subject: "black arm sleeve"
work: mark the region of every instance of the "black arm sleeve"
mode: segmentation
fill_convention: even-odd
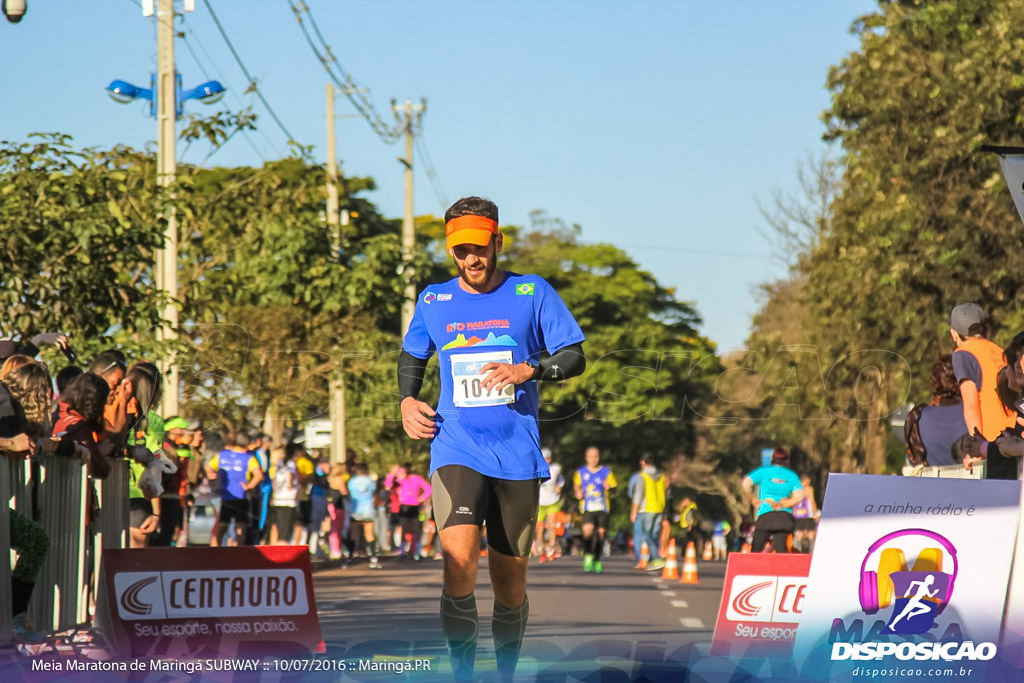
[[[538,381],[560,381],[581,375],[586,367],[586,359],[580,342],[562,348],[549,357],[540,361],[535,376]]]
[[[420,359],[410,354],[403,349],[399,357],[397,367],[399,391],[402,399],[409,397],[417,398],[424,380],[428,359]]]

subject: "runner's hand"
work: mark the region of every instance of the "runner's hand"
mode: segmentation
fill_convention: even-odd
[[[437,431],[437,424],[430,418],[436,415],[436,411],[426,403],[411,397],[405,397],[401,404],[403,427],[407,435],[414,440],[433,438]]]
[[[517,385],[522,384],[532,379],[534,372],[532,367],[524,363],[515,364],[499,363],[488,363],[481,368],[480,374],[487,376],[481,383],[481,388],[488,391],[493,389],[500,393],[505,387],[511,384]]]
[[[150,514],[140,526],[139,529],[142,533],[149,534],[154,532],[157,530],[159,522],[159,517],[154,514]]]

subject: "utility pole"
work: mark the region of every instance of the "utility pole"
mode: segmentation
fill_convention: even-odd
[[[413,279],[414,274],[411,264],[415,247],[414,208],[413,165],[413,153],[414,131],[420,120],[425,109],[425,103],[415,105],[407,99],[403,106],[393,105],[393,111],[402,123],[405,135],[405,159],[398,159],[404,166],[405,194],[403,228],[402,233],[403,266],[402,273],[406,283],[402,308],[401,328],[403,337],[408,330],[414,312],[416,293],[416,288]],[[400,112],[404,115],[404,119],[398,116]]]
[[[334,105],[335,95],[335,89],[333,83],[326,83],[326,141],[327,169],[327,222],[331,229],[332,248],[335,255],[340,250],[340,224],[339,201],[337,185],[338,175],[336,149],[335,111]]]
[[[326,143],[327,165],[327,219],[331,232],[332,256],[338,256],[341,245],[339,200],[337,185],[337,163],[335,129],[335,112],[334,108],[335,90],[333,83],[327,83],[326,88]],[[347,451],[345,424],[346,417],[345,400],[345,387],[343,367],[338,367],[338,377],[329,383],[329,415],[331,426],[331,440],[330,462],[332,464],[345,464]]]
[[[177,96],[174,48],[174,0],[158,0],[157,20],[157,41],[158,53],[155,92],[158,127],[158,184],[168,188],[174,185],[176,172],[176,116]],[[169,298],[176,299],[178,294],[177,273],[177,224],[175,212],[172,207],[167,216],[164,247],[156,253],[156,278],[159,289]],[[164,416],[178,415],[178,371],[173,361],[166,366],[163,385],[162,411]],[[163,323],[158,330],[157,338],[163,342],[175,339],[178,326],[178,310],[170,300],[165,307],[162,315]]]

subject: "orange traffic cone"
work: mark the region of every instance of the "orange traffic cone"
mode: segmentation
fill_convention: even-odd
[[[662,575],[662,579],[676,579],[680,578],[678,566],[676,543],[673,537],[670,542],[666,557]]]
[[[703,555],[701,560],[707,561],[711,561],[713,558],[712,545],[710,541],[705,541]]]
[[[687,546],[684,558],[682,573],[680,583],[691,584],[699,584],[698,578],[695,545],[693,541],[689,541]]]
[[[636,566],[636,568],[642,570],[646,569],[650,560],[650,554],[648,544],[645,542],[643,542],[641,548],[640,560]]]

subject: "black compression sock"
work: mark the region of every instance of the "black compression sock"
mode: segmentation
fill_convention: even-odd
[[[16,578],[11,578],[12,594],[12,611],[11,616],[15,616],[23,612],[27,611],[31,596],[34,589],[35,583],[21,580]]]
[[[510,678],[515,671],[529,614],[529,603],[527,598],[521,605],[513,609],[506,608],[495,601],[492,620],[492,632],[498,671],[504,676]]]
[[[440,611],[442,630],[448,645],[454,677],[456,681],[471,681],[473,677],[479,622],[475,593],[471,593],[466,596],[455,598],[442,594]]]

